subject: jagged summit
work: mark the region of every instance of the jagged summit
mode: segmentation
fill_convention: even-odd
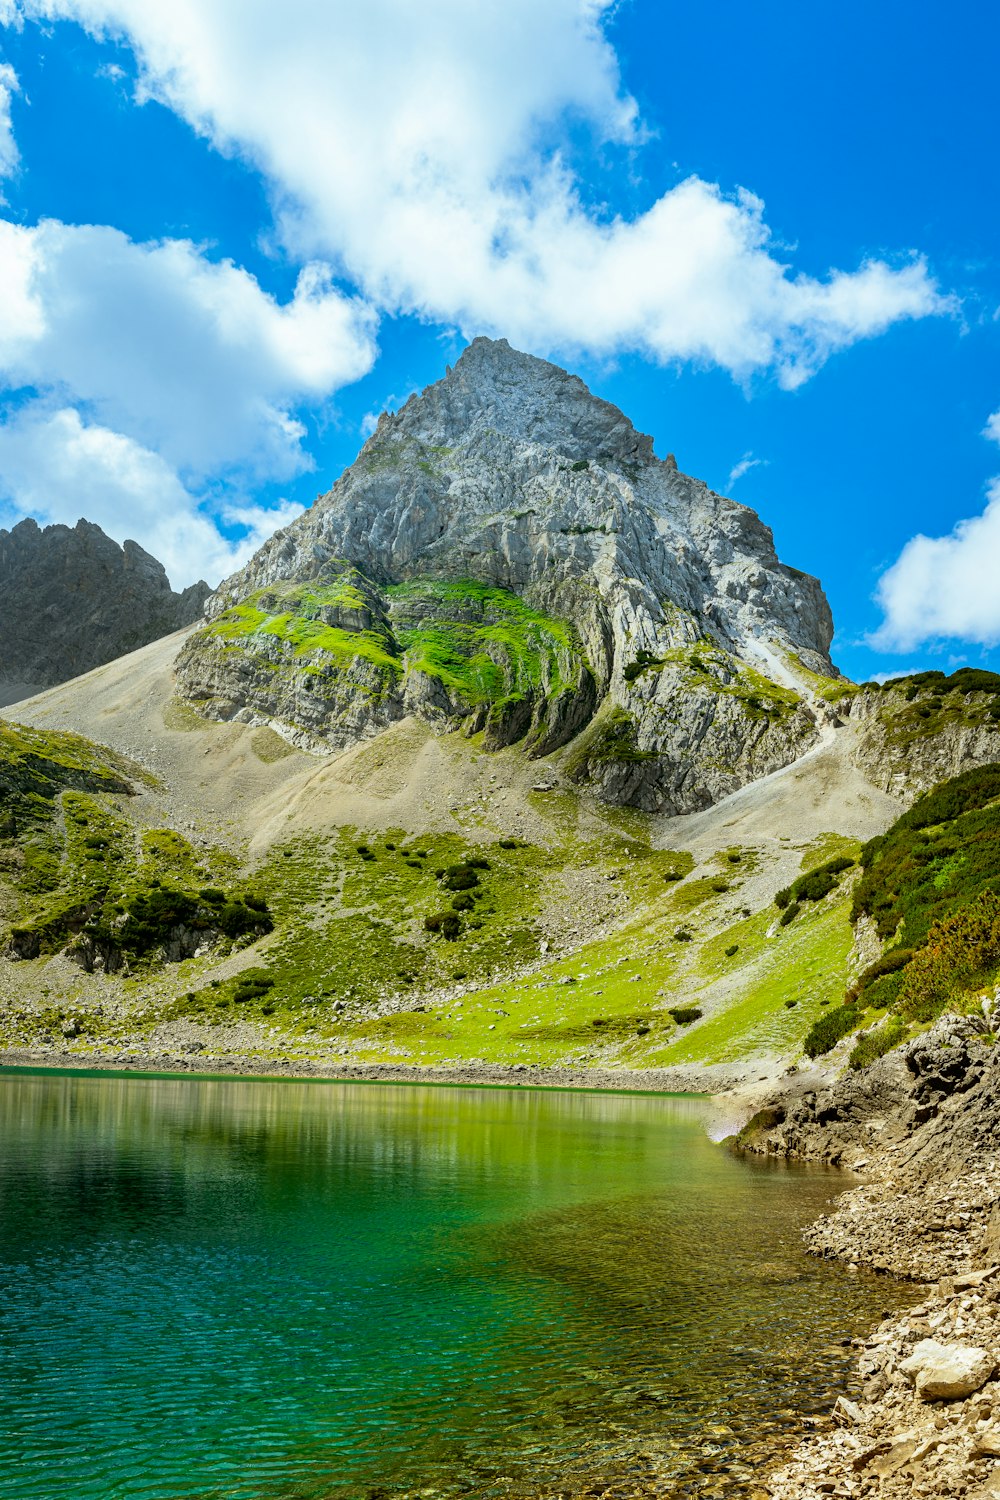
[[[415,418],[417,430],[433,434],[462,432],[468,440],[477,434],[493,432],[513,440],[555,449],[571,460],[590,459],[596,452],[632,463],[653,459],[652,438],[637,432],[627,417],[616,406],[593,395],[580,378],[543,359],[513,349],[506,340],[478,337],[466,349],[444,378],[409,399],[396,418],[403,419],[402,430]],[[393,423],[394,417],[384,413],[379,424]]]
[[[119,546],[95,524],[82,519],[73,528],[59,524],[42,527],[28,517],[8,531],[0,529],[0,596],[4,601],[0,631],[0,705],[12,703],[103,664],[200,618],[210,590],[204,581],[174,594],[162,565],[133,540]]]
[[[597,728],[576,747],[576,771],[609,797],[678,810],[699,805],[796,755],[817,731],[812,716],[787,685],[789,660],[830,677],[831,613],[818,581],[778,562],[771,532],[756,515],[654,456],[652,440],[566,370],[491,339],[475,339],[445,377],[381,420],[355,462],[307,514],[276,535],[209,602],[218,625],[196,639],[180,665],[186,691],[212,714],[265,719],[300,744],[340,746],[411,711],[486,732],[489,745],[523,740],[535,754],[552,752],[596,719]],[[290,622],[320,619],[335,637],[320,638]],[[522,612],[516,642],[509,611]],[[549,646],[537,645],[543,620]]]

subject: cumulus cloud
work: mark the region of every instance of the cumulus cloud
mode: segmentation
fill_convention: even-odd
[[[19,92],[18,80],[14,70],[9,64],[0,62],[0,179],[13,175],[19,164],[20,158],[13,132],[11,116],[11,107],[13,96]],[[0,202],[4,201],[0,194]]]
[[[84,422],[74,408],[52,408],[37,400],[0,424],[0,491],[21,515],[30,514],[44,523],[74,524],[83,515],[119,541],[134,538],[162,561],[174,586],[183,587],[203,576],[213,585],[243,563],[278,525],[286,525],[303,509],[287,501],[273,510],[251,505],[225,507],[220,517],[206,514],[167,462],[133,440],[103,426]],[[228,538],[219,531],[219,520],[235,536]]]
[[[373,360],[372,317],[363,305],[334,289],[328,271],[314,263],[301,271],[293,299],[281,305],[263,291],[253,277],[229,261],[214,263],[190,242],[171,240],[140,246],[113,228],[45,222],[31,229],[0,220],[0,381],[9,388],[26,386],[62,394],[98,422],[151,449],[185,474],[205,476],[234,465],[260,479],[283,479],[309,466],[302,444],[303,429],[291,413],[298,402],[317,400],[369,370]]]
[[[768,368],[789,388],[808,378],[832,353],[903,320],[947,309],[922,257],[910,255],[894,265],[876,259],[817,278],[789,267],[772,239],[758,198],[689,177],[632,218],[614,217],[595,205],[603,183],[582,173],[574,150],[584,135],[596,146],[635,154],[644,133],[601,24],[613,0],[505,0],[504,5],[469,5],[466,0],[430,0],[419,6],[384,0],[358,5],[332,0],[173,0],[21,0],[25,16],[74,19],[95,33],[126,38],[139,58],[144,90],[176,111],[224,152],[242,155],[269,178],[285,243],[301,256],[331,257],[382,310],[411,312],[473,332],[498,332],[536,351],[640,352],[655,359],[714,363],[741,377]]]
[[[296,412],[302,404],[320,405],[335,389],[367,372],[374,359],[373,315],[361,302],[336,290],[326,266],[306,264],[290,300],[280,304],[231,261],[212,262],[196,245],[175,239],[139,246],[113,228],[44,222],[33,229],[0,220],[0,391],[7,390],[12,410],[0,425],[0,489],[18,514],[71,523],[84,514],[120,541],[131,536],[161,559],[176,585],[204,576],[214,583],[238,566],[270,533],[302,510],[283,501],[274,509],[232,501],[255,485],[290,478],[313,466]]]
[[[876,597],[885,617],[882,624],[869,638],[868,644],[878,649],[905,652],[931,640],[954,639],[995,647],[1000,641],[1000,591],[996,585],[1000,570],[1000,475],[987,485],[987,503],[981,514],[960,520],[948,535],[934,538],[919,534],[906,543],[898,559],[880,579]],[[989,418],[984,434],[1000,443],[1000,410]]]

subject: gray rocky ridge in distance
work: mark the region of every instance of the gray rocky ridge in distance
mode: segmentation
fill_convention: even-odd
[[[9,531],[0,529],[0,706],[7,706],[121,656],[200,618],[211,589],[202,581],[179,593],[173,592],[162,565],[132,540],[120,546],[97,525],[81,519],[74,528],[56,524],[41,529],[33,519],[23,520]]]
[[[795,686],[787,667],[837,677],[828,655],[834,625],[819,581],[779,562],[770,531],[753,512],[680,472],[672,456],[662,461],[620,410],[593,395],[578,377],[498,341],[477,337],[444,378],[381,419],[354,463],[305,515],[273,536],[208,602],[212,624],[189,639],[178,663],[181,691],[208,717],[270,724],[295,744],[321,751],[349,745],[409,713],[483,735],[487,749],[518,742],[532,755],[546,755],[572,741],[562,767],[606,800],[676,813],[696,809],[796,758],[819,737],[818,710]],[[531,668],[504,644],[503,596],[487,597],[485,587],[506,591],[568,633]],[[442,630],[458,655],[486,651],[503,680],[480,693],[441,659]],[[341,633],[332,651],[312,650],[300,625],[318,619]]]

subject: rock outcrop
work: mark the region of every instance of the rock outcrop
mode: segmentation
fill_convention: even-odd
[[[274,536],[209,602],[210,625],[190,639],[178,663],[180,690],[208,717],[270,724],[292,742],[317,751],[342,747],[410,713],[485,736],[487,748],[520,742],[534,756],[565,746],[569,774],[608,800],[673,812],[693,810],[794,759],[818,738],[817,712],[796,685],[807,671],[830,679],[831,615],[818,582],[778,562],[771,533],[755,514],[679,472],[672,456],[661,462],[619,409],[593,396],[577,377],[500,342],[477,338],[444,379],[381,420],[356,461],[307,514]]]
[[[868,687],[850,699],[850,718],[859,725],[855,757],[864,774],[883,791],[908,799],[961,772],[1000,760],[1000,701],[994,691],[964,690],[946,683],[911,683],[906,680],[887,682],[882,688]]]
[[[118,545],[94,524],[81,519],[73,529],[60,524],[42,528],[28,518],[9,531],[0,530],[0,595],[4,601],[0,630],[0,706],[8,705],[101,665],[200,618],[210,589],[203,581],[178,594],[172,591],[162,565],[133,541]]]
[[[938,1285],[903,1314],[890,1316],[860,1345],[856,1399],[840,1398],[833,1413],[833,1430],[804,1440],[791,1458],[763,1480],[762,1494],[777,1500],[818,1500],[831,1494],[875,1500],[947,1500],[1000,1495],[1000,1275],[1000,1165],[995,1148],[1000,1127],[1000,1060],[991,1030],[992,1004],[977,1016],[944,1015],[927,1032],[858,1073],[848,1073],[827,1088],[777,1099],[744,1130],[742,1144],[754,1150],[853,1166],[868,1179],[840,1196],[829,1213],[804,1231],[807,1248],[858,1273],[864,1268]]]

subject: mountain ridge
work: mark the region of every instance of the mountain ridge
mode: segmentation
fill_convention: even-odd
[[[59,524],[41,527],[29,517],[8,530],[0,530],[0,591],[4,600],[4,621],[0,639],[0,704],[10,704],[93,669],[199,619],[211,589],[202,581],[177,594],[171,589],[163,566],[137,543],[127,539],[121,547],[96,524],[82,519],[73,528]]]

